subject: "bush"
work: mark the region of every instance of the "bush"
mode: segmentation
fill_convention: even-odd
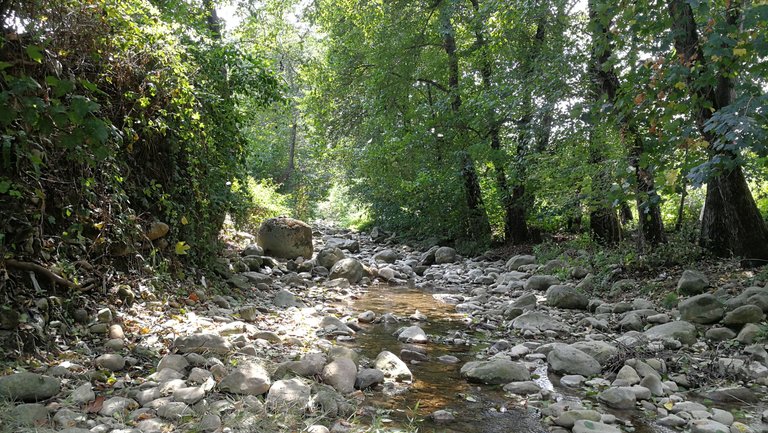
[[[257,180],[249,176],[246,181],[245,186],[236,181],[232,185],[232,192],[242,195],[246,198],[244,202],[240,203],[233,216],[238,227],[247,231],[255,232],[264,220],[280,216],[292,216],[292,212],[288,204],[291,198],[290,196],[279,192],[280,185],[268,179]]]

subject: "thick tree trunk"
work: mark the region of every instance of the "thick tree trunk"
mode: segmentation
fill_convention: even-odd
[[[295,169],[295,154],[297,141],[298,131],[298,121],[295,115],[293,121],[291,125],[289,139],[289,148],[288,163],[285,169],[280,177],[280,183],[287,184],[291,177]]]
[[[699,244],[721,256],[737,255],[749,259],[768,260],[768,228],[762,219],[749,189],[741,167],[737,166],[733,168],[726,168],[709,178],[708,183]],[[696,100],[701,101],[695,111],[697,125],[703,137],[711,144],[718,138],[704,128],[714,112],[732,103],[735,95],[733,81],[728,71],[720,71],[716,86],[709,86],[694,82],[697,76],[704,75],[712,66],[707,63],[699,42],[698,31],[691,5],[686,0],[667,0],[676,50],[682,57],[682,61],[692,69],[689,81],[696,94]],[[727,25],[736,26],[741,13],[742,1],[732,1],[726,16]],[[711,153],[727,159],[733,159],[737,156],[727,151],[711,149]]]
[[[459,154],[461,168],[460,172],[463,180],[468,211],[468,217],[466,223],[466,233],[470,239],[480,241],[489,239],[491,233],[490,224],[484,206],[479,181],[473,161],[470,154],[462,145]],[[461,98],[459,84],[459,62],[452,18],[451,3],[441,5],[440,14],[440,19],[443,47],[448,59],[448,87],[450,95],[454,129],[453,134],[455,139],[463,134],[462,128],[458,127],[461,122],[460,116]]]

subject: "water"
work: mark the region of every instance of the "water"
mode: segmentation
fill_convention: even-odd
[[[360,349],[363,356],[373,360],[384,349],[399,355],[401,349],[414,346],[400,342],[392,335],[399,327],[411,325],[407,317],[418,311],[425,314],[430,321],[418,323],[430,337],[433,342],[419,347],[428,354],[429,362],[409,365],[414,377],[414,382],[406,391],[398,395],[388,397],[377,391],[368,397],[368,402],[379,408],[389,409],[387,417],[400,426],[416,423],[420,432],[505,433],[545,432],[531,408],[527,409],[523,403],[510,401],[498,386],[480,386],[469,383],[460,377],[460,368],[465,362],[474,360],[477,352],[488,346],[484,343],[454,345],[444,343],[453,340],[452,336],[464,334],[468,331],[461,314],[456,314],[453,306],[435,300],[431,294],[415,289],[399,287],[374,286],[360,298],[352,302],[355,311],[373,310],[379,316],[385,313],[392,313],[403,319],[400,323],[363,325],[363,331],[357,334],[356,340],[346,344]],[[427,416],[439,409],[450,410],[455,414],[457,420],[447,425],[435,425]],[[436,359],[444,354],[457,357],[460,361],[455,364],[445,364]]]

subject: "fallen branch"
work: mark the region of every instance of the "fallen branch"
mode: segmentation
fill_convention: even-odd
[[[80,289],[79,285],[68,280],[60,276],[41,265],[31,262],[18,261],[13,259],[6,259],[5,261],[6,267],[24,271],[31,271],[45,276],[55,284],[63,285],[69,288],[73,288]]]

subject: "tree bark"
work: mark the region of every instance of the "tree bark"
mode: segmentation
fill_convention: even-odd
[[[736,255],[749,259],[768,260],[768,228],[762,218],[752,196],[740,165],[734,167],[723,167],[709,178],[708,182],[700,236],[700,244],[720,256]],[[702,74],[713,66],[706,62],[699,40],[697,27],[690,4],[684,0],[666,0],[671,21],[675,47],[684,65],[692,69],[687,79],[696,96],[695,100],[709,103],[699,103],[695,110],[696,124],[703,138],[710,143],[710,155],[732,160],[738,156],[729,151],[712,149],[712,145],[717,137],[711,132],[704,129],[714,112],[732,103],[734,99],[734,84],[729,71],[720,71],[716,86],[695,84],[696,74]],[[726,16],[727,25],[735,26],[741,14],[742,1],[732,1]]]
[[[484,206],[480,186],[473,159],[462,143],[459,153],[460,170],[464,185],[466,201],[468,208],[468,217],[466,221],[466,234],[470,239],[479,241],[489,239],[491,231],[489,221]],[[452,18],[451,4],[447,1],[440,5],[440,21],[443,47],[448,59],[448,86],[453,122],[454,141],[464,133],[460,127],[461,119],[461,99],[459,83],[459,62]]]

